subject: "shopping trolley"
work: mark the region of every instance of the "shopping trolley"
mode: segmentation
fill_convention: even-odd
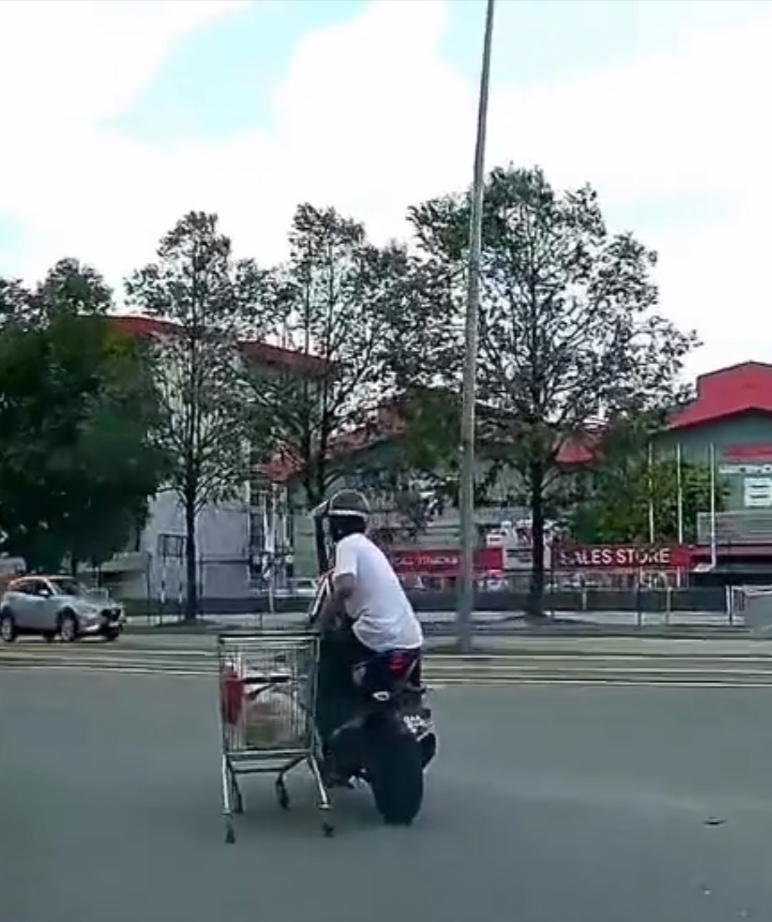
[[[319,635],[315,632],[266,631],[258,633],[222,633],[217,637],[222,737],[222,793],[227,843],[235,842],[233,815],[244,812],[244,800],[238,780],[243,774],[276,773],[275,789],[279,805],[286,810],[290,802],[284,776],[294,768],[305,762],[316,784],[325,835],[331,835],[334,829],[330,817],[330,801],[319,767],[320,743],[314,717],[315,713],[319,651]]]

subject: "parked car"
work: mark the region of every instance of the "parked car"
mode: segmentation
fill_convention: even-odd
[[[83,636],[101,636],[111,642],[121,634],[125,619],[123,609],[103,590],[89,590],[69,576],[24,576],[11,582],[0,600],[0,639],[11,643],[19,634],[38,634],[50,641],[59,635],[63,641],[72,642]]]

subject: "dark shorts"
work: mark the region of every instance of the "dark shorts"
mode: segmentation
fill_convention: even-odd
[[[344,629],[329,633],[321,641],[318,681],[317,723],[323,740],[339,726],[354,716],[362,694],[390,686],[391,653],[380,654],[373,651],[358,640],[348,624]],[[421,684],[420,662],[412,674],[412,681],[416,684]],[[354,671],[361,663],[365,668],[355,684]],[[420,655],[420,649],[413,651],[405,651],[405,655]]]

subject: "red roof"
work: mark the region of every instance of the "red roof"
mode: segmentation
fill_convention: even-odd
[[[327,364],[323,358],[282,348],[254,340],[244,340],[240,345],[246,355],[268,365],[280,365],[291,370],[303,370],[311,372],[321,372]],[[171,334],[180,329],[178,325],[170,321],[138,315],[116,315],[111,318],[113,325],[129,335],[144,336]]]
[[[571,437],[560,444],[556,460],[559,465],[566,466],[581,466],[598,460],[603,433],[600,429]]]
[[[362,451],[382,441],[397,438],[405,434],[407,423],[399,404],[391,405],[386,404],[378,408],[369,423],[333,439],[328,447],[330,459]],[[599,427],[587,433],[572,437],[561,443],[556,460],[559,465],[569,467],[582,466],[598,460],[603,431]],[[303,461],[283,451],[277,454],[261,467],[263,472],[273,482],[285,482],[300,473],[303,468]]]
[[[258,341],[248,340],[241,343],[242,349],[248,356],[257,360],[264,364],[275,365],[281,365],[291,370],[304,371],[321,374],[327,366],[326,360],[318,356],[286,349]]]
[[[729,416],[750,411],[772,413],[772,365],[758,362],[747,362],[720,369],[700,376],[697,380],[697,397],[691,404],[671,417],[669,428],[676,429],[707,423]]]
[[[406,424],[404,417],[397,406],[384,405],[377,408],[371,421],[367,424],[342,434],[331,440],[328,449],[328,457],[332,459],[362,451],[386,439],[397,438],[405,432]],[[261,467],[263,472],[273,482],[284,482],[301,473],[303,469],[303,461],[288,452],[282,452],[277,454]]]
[[[147,336],[174,332],[178,325],[171,322],[143,316],[123,315],[117,315],[110,318],[113,326],[129,335]]]

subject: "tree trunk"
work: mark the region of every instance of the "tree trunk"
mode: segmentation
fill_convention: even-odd
[[[544,584],[545,580],[544,569],[544,471],[543,466],[539,461],[531,463],[529,470],[531,509],[532,566],[527,605],[527,616],[535,618],[542,618],[544,614]]]
[[[196,506],[194,497],[185,497],[186,550],[186,594],[184,618],[186,622],[196,621],[198,610],[197,564],[196,534],[195,528],[196,524]]]

